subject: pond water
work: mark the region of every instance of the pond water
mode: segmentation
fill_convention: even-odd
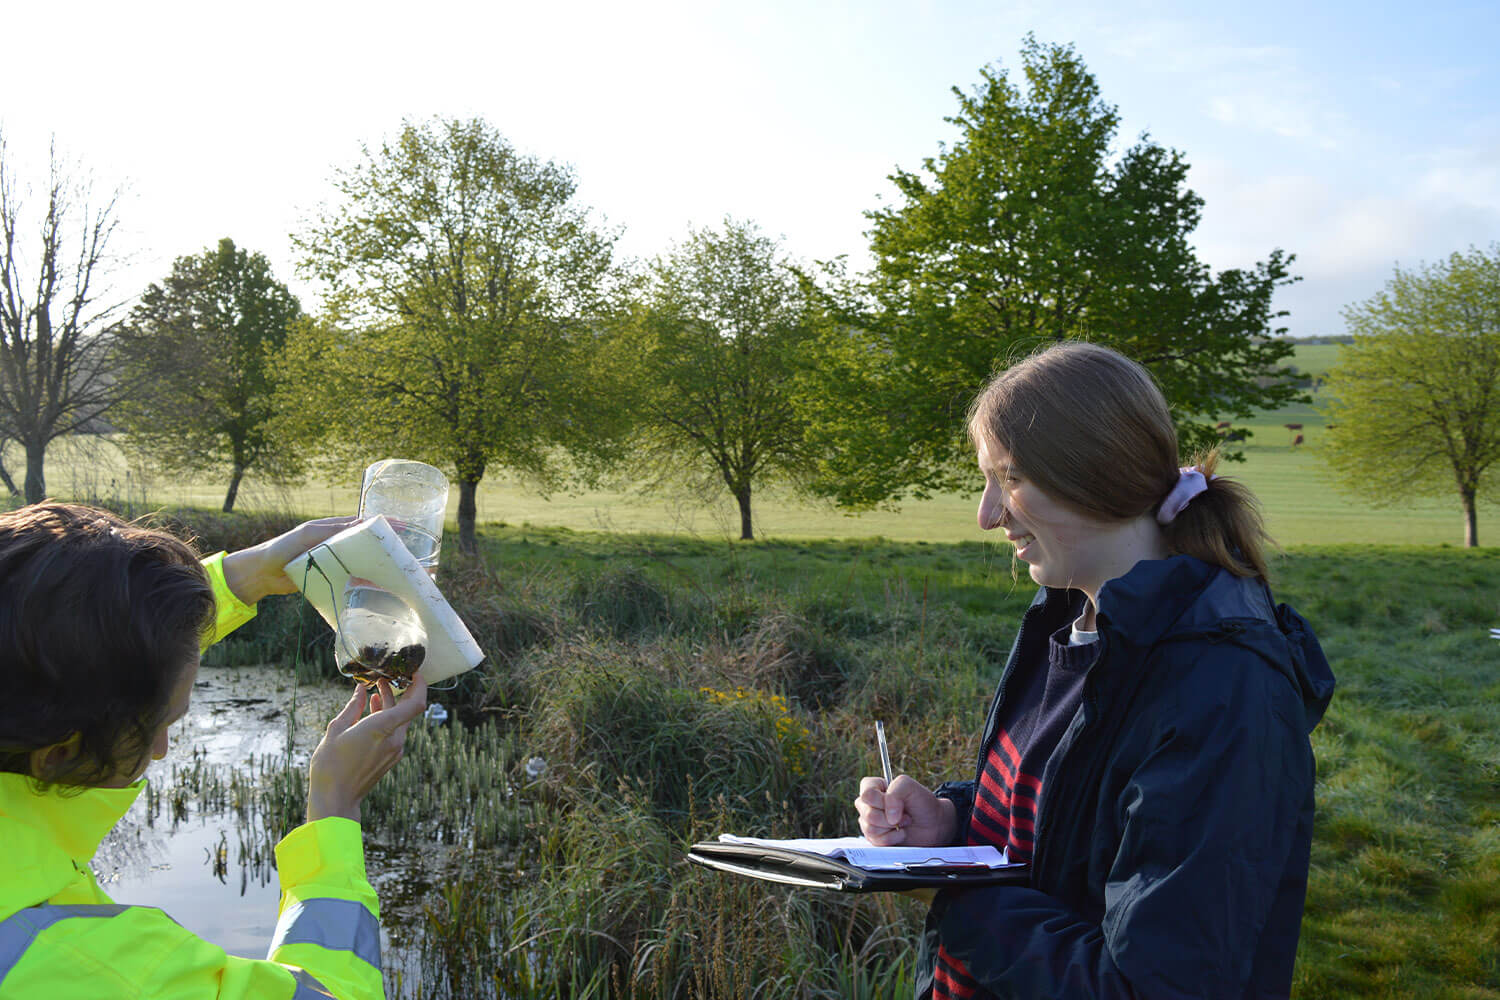
[[[150,816],[148,795],[143,793],[123,820],[104,840],[93,866],[102,886],[117,902],[159,907],[189,930],[239,956],[264,959],[276,922],[280,890],[270,860],[271,843],[258,826],[231,810],[205,811],[189,799],[178,812],[169,801]],[[173,769],[205,764],[241,766],[288,753],[288,720],[295,717],[290,749],[293,759],[302,765],[328,722],[347,697],[350,689],[338,684],[295,685],[288,671],[274,668],[203,667],[200,671],[189,713],[171,730],[168,757],[152,764],[146,775],[154,790],[165,791],[171,787]]]

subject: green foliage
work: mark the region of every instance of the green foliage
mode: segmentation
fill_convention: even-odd
[[[501,575],[481,556],[456,552],[450,557],[445,555],[438,577],[439,586],[462,615],[470,631],[492,665],[507,666],[534,646],[550,644],[563,632],[565,620],[545,576],[523,571]]]
[[[302,373],[303,431],[330,430],[346,448],[342,464],[355,468],[384,451],[424,460],[455,472],[460,487],[459,546],[474,547],[474,489],[492,465],[517,470],[550,487],[572,471],[560,462],[559,446],[576,456],[607,457],[619,422],[602,403],[581,420],[576,401],[591,395],[597,326],[613,307],[612,235],[597,229],[574,199],[576,182],[567,168],[520,154],[493,128],[479,119],[404,123],[400,133],[335,179],[341,198],[296,238],[304,273],[326,285],[328,313],[320,322],[300,325],[285,354],[286,370]]]
[[[115,412],[135,455],[170,472],[217,471],[230,478],[222,510],[232,511],[242,477],[251,468],[273,483],[296,482],[305,466],[302,446],[276,422],[283,405],[277,398],[285,376],[273,359],[286,340],[289,325],[302,314],[298,302],[285,285],[275,279],[265,256],[239,248],[227,237],[215,249],[177,259],[163,283],[150,285],[117,333],[126,383],[142,387],[127,395]]]
[[[584,623],[621,639],[659,631],[670,623],[671,610],[668,598],[663,589],[638,569],[628,565],[608,568],[596,575],[580,579],[573,588],[572,604]]]
[[[710,688],[689,688],[638,660],[635,651],[605,644],[575,643],[554,651],[542,680],[547,693],[535,722],[537,747],[554,763],[567,781],[584,768],[606,789],[621,783],[636,785],[664,819],[681,821],[697,803],[724,796],[737,801],[782,800],[788,798],[805,768],[809,744],[805,725],[789,718],[784,702],[779,708],[756,697],[735,697]]]
[[[897,170],[898,203],[868,213],[876,270],[867,283],[828,273],[822,360],[801,396],[817,412],[815,438],[822,449],[818,490],[848,506],[865,507],[966,485],[974,459],[962,431],[967,402],[995,370],[1047,343],[1072,337],[1107,344],[1148,366],[1174,410],[1185,451],[1218,442],[1212,423],[1222,418],[1242,419],[1297,397],[1278,365],[1293,349],[1273,328],[1272,292],[1291,281],[1291,258],[1278,250],[1252,268],[1211,274],[1190,243],[1203,201],[1185,186],[1188,165],[1182,155],[1145,139],[1117,154],[1112,145],[1120,120],[1071,46],[1044,46],[1030,38],[1022,52],[1025,93],[1000,70],[985,68],[973,94],[956,90],[959,138],[916,172]]]
[[[726,219],[721,230],[699,230],[654,265],[641,305],[615,345],[621,356],[621,380],[637,419],[637,445],[661,478],[685,479],[705,490],[727,488],[739,505],[742,539],[753,539],[752,490],[771,481],[801,482],[810,465],[803,417],[791,406],[791,393],[803,346],[813,335],[806,295],[775,241],[761,234],[753,224]]]
[[[391,773],[366,798],[362,806],[362,821],[380,830],[383,844],[399,848],[435,843],[460,845],[471,850],[503,849],[515,850],[531,837],[532,803],[516,794],[527,783],[513,743],[515,737],[490,724],[470,728],[460,725],[431,726],[419,722],[408,731],[403,756]]]
[[[1328,462],[1344,489],[1380,505],[1402,504],[1411,496],[1458,495],[1465,513],[1465,545],[1477,545],[1476,500],[1494,488],[1493,465],[1500,457],[1500,244],[1493,244],[1488,253],[1477,249],[1454,254],[1439,264],[1407,270],[1398,267],[1383,291],[1344,310],[1346,322],[1355,339],[1328,374]]]

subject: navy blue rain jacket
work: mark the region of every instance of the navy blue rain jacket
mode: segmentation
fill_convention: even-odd
[[[1011,886],[942,892],[928,916],[919,968],[918,997],[928,996],[939,942],[994,996],[1029,998],[1259,998],[1288,996],[1306,889],[1313,815],[1314,763],[1308,736],[1327,708],[1335,678],[1307,623],[1286,605],[1274,606],[1267,587],[1188,556],[1142,562],[1101,590],[1098,613],[1100,654],[1085,680],[1083,702],[1043,772],[1030,887]],[[980,768],[1017,661],[1042,656],[1049,635],[1081,614],[1084,597],[1079,591],[1043,589],[1025,615],[994,700],[980,750]],[[961,834],[966,833],[976,782],[961,782],[937,790],[958,806]]]

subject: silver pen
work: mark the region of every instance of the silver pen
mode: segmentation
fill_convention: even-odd
[[[887,787],[891,784],[893,777],[886,737],[882,721],[876,721],[875,726],[883,774]]]

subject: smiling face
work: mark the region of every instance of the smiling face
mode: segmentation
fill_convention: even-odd
[[[1078,588],[1094,595],[1105,578],[1099,557],[1105,547],[1098,544],[1115,529],[1113,525],[1080,514],[1050,496],[1015,467],[1009,454],[996,443],[981,441],[978,446],[978,463],[986,481],[978,510],[978,523],[983,530],[1003,529],[1008,540],[1016,547],[1016,556],[1028,564],[1030,577],[1040,585],[1057,588]]]

